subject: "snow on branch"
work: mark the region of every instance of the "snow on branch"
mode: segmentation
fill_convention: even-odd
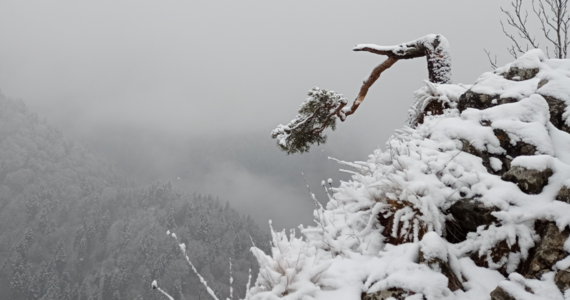
[[[164,295],[170,300],[174,300],[175,299],[159,287],[157,282],[158,281],[154,280],[151,285],[153,289],[156,289]]]
[[[314,297],[316,292],[320,290],[319,286],[322,275],[331,265],[331,261],[321,261],[322,256],[328,254],[313,245],[309,245],[302,237],[296,237],[295,230],[291,230],[288,236],[285,230],[278,232],[274,231],[270,220],[270,229],[272,237],[272,245],[271,254],[266,254],[260,249],[256,247],[252,240],[253,247],[251,249],[259,264],[260,268],[259,274],[254,286],[250,290],[248,287],[248,294],[246,299],[251,300],[277,299],[277,297],[282,297],[288,299],[312,299],[305,296]]]
[[[230,280],[229,278],[230,292],[229,299],[233,299],[233,283],[232,270],[232,266],[231,257],[229,260],[229,274]]]
[[[206,289],[209,295],[215,300],[219,300],[216,296],[214,291],[209,287],[206,281],[199,273],[188,257],[186,250],[186,245],[183,243],[179,243],[178,246],[189,265],[193,271],[197,276]],[[158,287],[157,282],[155,279],[152,283],[152,285],[153,289],[157,289],[161,292],[171,300],[175,300],[172,297]],[[166,234],[176,240],[177,244],[178,243],[178,239],[175,233],[172,232],[171,233],[169,229]]]
[[[308,152],[312,144],[325,144],[327,136],[322,133],[327,127],[335,131],[337,118],[344,122],[348,115],[354,114],[365,98],[369,89],[386,69],[391,67],[400,59],[409,59],[426,56],[428,63],[429,80],[434,83],[451,83],[451,61],[448,49],[449,45],[444,36],[431,34],[410,42],[395,46],[381,46],[370,44],[357,45],[353,51],[365,51],[377,54],[388,56],[385,61],[373,69],[370,75],[363,83],[359,93],[351,106],[347,106],[348,102],[343,95],[333,91],[329,91],[316,87],[310,90],[307,98],[301,105],[296,117],[286,125],[281,124],[271,132],[271,138],[276,139],[279,147],[288,154]]]
[[[360,44],[353,48],[354,51],[364,51],[387,56],[394,59],[411,59],[426,56],[428,64],[429,80],[434,83],[451,83],[451,58],[449,52],[449,44],[446,38],[441,35],[430,34],[416,40],[394,46],[380,46],[372,44]]]

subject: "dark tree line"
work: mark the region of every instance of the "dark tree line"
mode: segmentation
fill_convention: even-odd
[[[193,299],[206,298],[204,289],[187,266],[175,244],[165,233],[171,229],[187,245],[190,258],[217,293],[224,299],[229,295],[229,258],[233,261],[234,298],[243,297],[249,269],[257,275],[255,258],[249,253],[252,238],[258,246],[267,247],[268,238],[249,217],[242,216],[229,206],[209,195],[190,195],[176,190],[168,183],[158,183],[144,187],[138,187],[129,181],[102,158],[83,146],[69,139],[28,111],[21,101],[9,99],[0,94],[0,294],[15,300],[24,299],[60,300],[133,299],[161,299],[149,286],[154,278],[180,299]]]

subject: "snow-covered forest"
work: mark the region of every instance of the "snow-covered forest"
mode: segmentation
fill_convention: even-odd
[[[158,183],[147,186],[137,186],[100,156],[84,146],[63,136],[61,132],[40,120],[36,114],[29,111],[23,102],[0,95],[0,272],[0,298],[19,300],[41,299],[45,300],[136,299],[162,299],[161,295],[151,292],[150,283],[157,278],[161,279],[163,286],[174,293],[178,299],[205,299],[207,292],[187,267],[183,257],[179,254],[177,244],[164,234],[168,229],[175,230],[189,248],[189,256],[220,298],[228,297],[230,282],[228,267],[231,258],[234,296],[244,298],[250,268],[252,273],[257,273],[258,268],[249,250],[252,240],[260,247],[268,249],[269,237],[249,216],[240,215],[228,204],[211,195],[188,194],[176,189],[169,183]]]

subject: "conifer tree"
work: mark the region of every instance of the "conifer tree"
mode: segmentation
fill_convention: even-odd
[[[39,210],[39,203],[37,195],[33,195],[26,200],[25,207],[26,212],[28,219],[29,220],[33,220],[33,219],[38,212]]]
[[[65,268],[67,261],[67,256],[64,243],[60,240],[58,243],[57,248],[55,259],[55,265],[57,270],[61,273]]]
[[[204,214],[204,215],[201,216],[201,221],[199,227],[198,233],[199,239],[205,242],[205,243],[209,243],[211,240],[211,234],[209,220],[208,216]]]
[[[12,275],[10,281],[10,287],[15,298],[18,299],[25,299],[27,295],[28,288],[31,282],[30,277],[29,268],[28,264],[26,260],[20,253],[16,252],[14,255],[12,266]]]

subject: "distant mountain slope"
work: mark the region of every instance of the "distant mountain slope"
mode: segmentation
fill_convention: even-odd
[[[225,298],[229,291],[229,259],[233,261],[234,295],[244,297],[249,267],[255,275],[257,270],[254,258],[249,251],[252,239],[263,248],[268,248],[267,237],[250,218],[241,216],[233,209],[210,196],[182,193],[166,182],[138,188],[102,158],[83,146],[66,138],[57,130],[39,120],[38,116],[28,111],[23,101],[10,99],[0,93],[0,299],[82,300],[95,299],[161,299],[161,295],[149,287],[153,279],[158,279],[162,286],[181,299],[198,299],[205,291],[183,260],[174,242],[164,234],[168,230],[174,231],[183,242],[187,243],[190,258],[215,291]]]

